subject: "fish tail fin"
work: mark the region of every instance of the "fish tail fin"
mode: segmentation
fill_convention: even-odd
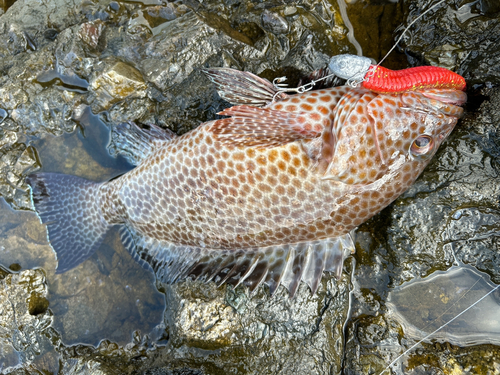
[[[73,268],[91,256],[100,245],[111,225],[107,223],[102,215],[97,193],[101,184],[74,176],[55,173],[36,173],[28,176],[27,181],[31,187],[33,203],[42,223],[47,226],[48,239],[57,257],[58,262],[57,273],[62,273]]]

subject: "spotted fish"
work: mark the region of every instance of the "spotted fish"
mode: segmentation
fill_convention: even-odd
[[[280,92],[268,81],[249,73],[220,68],[206,70],[222,97],[235,105],[220,113],[229,117],[208,122],[181,136],[154,126],[140,128],[132,123],[121,124],[115,129],[123,142],[127,142],[138,167],[123,175],[104,183],[96,183],[73,176],[49,173],[37,173],[29,176],[34,205],[47,229],[50,242],[58,257],[58,272],[63,272],[81,263],[97,249],[110,227],[119,226],[124,245],[137,260],[152,267],[161,281],[171,284],[189,277],[220,283],[245,284],[252,290],[262,283],[267,284],[272,295],[283,284],[292,297],[303,280],[315,294],[324,271],[340,277],[344,259],[354,251],[353,230],[392,202],[414,182],[462,115],[466,96],[462,90],[422,88],[395,93],[378,93],[362,87],[335,87],[291,95]]]

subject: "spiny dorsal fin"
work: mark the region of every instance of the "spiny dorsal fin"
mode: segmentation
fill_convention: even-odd
[[[321,131],[314,121],[310,119],[308,113],[296,112],[288,112],[267,108],[259,108],[246,105],[241,105],[226,109],[218,114],[232,117],[214,121],[210,129],[218,141],[235,146],[248,146],[273,147],[302,139],[311,139],[319,136]]]
[[[210,68],[202,70],[215,85],[220,97],[234,105],[248,105],[260,107],[268,104],[275,100],[287,97],[287,95],[278,91],[269,81],[249,72],[244,72],[228,68]]]

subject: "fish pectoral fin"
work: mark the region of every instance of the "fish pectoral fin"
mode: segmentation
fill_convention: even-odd
[[[241,146],[274,147],[301,139],[313,139],[321,134],[319,129],[315,122],[310,119],[308,114],[299,112],[288,112],[265,108],[259,108],[245,105],[228,108],[218,114],[232,117],[214,121],[209,130],[215,135],[216,140],[229,145]]]
[[[214,249],[182,245],[176,245],[168,242],[142,237],[136,243],[136,250],[140,258],[146,261],[152,266],[159,281],[170,284],[190,278],[207,282],[213,281],[220,285],[227,283],[236,286],[244,284],[253,292],[262,282],[269,286],[270,294],[274,295],[281,284],[288,289],[291,298],[295,295],[302,280],[310,287],[312,295],[316,292],[324,272],[332,272],[337,279],[341,276],[344,261],[354,250],[354,244],[350,233],[336,238],[290,244],[257,248],[249,248],[232,250]]]
[[[271,82],[249,72],[244,72],[228,68],[211,68],[202,70],[215,85],[220,97],[234,105],[240,105],[263,106],[268,104],[277,98],[284,98],[287,94],[281,93],[275,88]]]
[[[111,137],[111,145],[115,152],[122,155],[133,165],[137,165],[155,150],[176,137],[176,134],[168,129],[164,129],[152,124],[145,125],[144,127],[140,127],[133,122],[124,122],[112,128]]]

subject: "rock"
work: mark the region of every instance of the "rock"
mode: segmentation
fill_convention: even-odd
[[[107,61],[104,64],[104,69],[91,80],[89,88],[96,97],[91,103],[92,108],[95,113],[110,109],[113,105],[126,99],[137,98],[142,98],[146,96],[146,92],[147,86],[140,72],[133,67],[123,62]]]
[[[43,36],[45,31],[49,29],[54,29],[63,30],[68,27],[83,21],[83,17],[81,13],[73,10],[80,8],[80,0],[73,0],[40,1],[36,3],[32,3],[28,0],[17,0],[13,4],[0,19],[0,25],[3,24],[9,36],[0,40],[0,54],[5,53],[14,55],[34,49],[29,45],[33,45],[35,49],[39,49],[50,42]]]
[[[266,30],[276,35],[283,34],[287,32],[289,28],[288,24],[285,19],[278,14],[274,12],[264,11],[261,16],[262,27]]]
[[[193,372],[212,373],[218,368],[227,372],[246,373],[258,368],[260,373],[276,373],[289,374],[298,373],[317,374],[338,373],[341,367],[344,342],[343,325],[348,309],[349,282],[346,278],[339,282],[329,277],[325,277],[318,293],[312,297],[307,286],[302,284],[295,298],[289,300],[287,291],[282,287],[274,298],[269,297],[267,288],[259,288],[251,297],[245,288],[224,287],[217,289],[213,283],[186,282],[165,287],[167,300],[166,320],[169,327],[170,343],[148,367],[159,368],[147,373],[170,373],[167,371],[180,371],[187,366]],[[205,354],[200,356],[196,354],[201,351]],[[206,372],[207,368],[215,369]]]
[[[34,363],[40,362],[46,354],[50,354],[51,345],[49,327],[52,322],[52,318],[48,309],[47,288],[43,271],[39,270],[27,270],[17,274],[10,274],[2,271],[0,279],[0,329],[2,333],[0,337],[0,369],[8,371],[20,366],[30,366]]]
[[[0,109],[0,124],[7,118],[8,114],[9,113],[5,110],[1,108]]]
[[[105,24],[101,20],[97,20],[92,22],[88,22],[81,25],[78,34],[82,41],[86,44],[93,49],[97,49],[99,42],[101,36],[105,28]]]
[[[3,371],[17,365],[19,373],[159,374],[270,373],[352,374],[379,373],[415,342],[388,313],[386,300],[391,288],[450,267],[456,259],[492,276],[493,283],[498,283],[498,168],[500,92],[492,87],[498,84],[498,6],[491,0],[447,2],[415,23],[403,42],[412,64],[429,63],[450,67],[465,75],[471,89],[468,113],[420,179],[403,197],[358,230],[356,262],[349,261],[339,283],[326,275],[315,297],[304,284],[292,301],[283,289],[271,299],[263,286],[250,296],[247,291],[188,281],[173,286],[157,285],[168,301],[164,316],[152,282],[136,264],[126,267],[131,257],[112,240],[84,266],[62,275],[54,273],[56,259],[47,244],[43,228],[34,217],[20,224],[3,209],[0,218],[0,261],[17,270],[38,266],[47,272],[52,309],[23,307],[13,304],[25,326],[20,328],[12,318],[10,302],[27,293],[23,288],[42,284],[39,271],[4,272],[1,288],[10,292],[0,302],[3,314],[2,344]],[[407,25],[428,5],[420,0],[402,2],[368,1],[347,2],[345,10],[353,30],[336,4],[303,2],[299,4],[240,1],[135,2],[58,0],[33,2],[21,0],[0,13],[0,184],[0,194],[12,207],[31,209],[24,177],[41,166],[37,153],[44,147],[55,154],[52,161],[41,160],[47,170],[64,170],[98,180],[114,177],[116,160],[105,155],[109,128],[90,128],[84,117],[92,117],[87,105],[109,125],[130,120],[164,126],[182,134],[210,119],[226,106],[199,68],[222,65],[249,71],[270,79],[285,75],[293,87],[301,76],[326,65],[331,55],[356,51],[347,38],[354,35],[364,55],[379,60],[394,42],[393,34],[407,8]],[[454,347],[446,343],[423,344],[397,362],[394,373],[450,372],[498,373],[498,346]],[[84,132],[83,142],[57,137],[62,144],[50,143],[51,136],[73,131],[77,126]],[[389,68],[407,67],[406,59],[394,53],[383,63]],[[24,272],[30,276],[24,284],[19,281]]]
[[[497,85],[500,81],[500,71],[496,68],[500,63],[500,46],[497,42],[500,31],[500,18],[497,13],[498,3],[492,7],[493,2],[489,1],[480,1],[477,7],[474,2],[465,2],[449,3],[434,10],[431,17],[425,17],[417,20],[410,30],[403,38],[405,48],[414,58],[413,63],[417,64],[421,62],[429,64],[442,66],[451,69],[464,76],[469,86],[489,82]],[[423,1],[406,1],[409,12],[406,23],[407,25],[416,18],[428,5]]]

